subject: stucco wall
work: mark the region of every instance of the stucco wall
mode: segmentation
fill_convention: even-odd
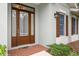
[[[39,7],[39,37],[40,43],[44,44],[45,45],[49,45],[55,43],[55,42],[59,44],[59,43],[63,43],[66,44],[73,41],[74,39],[74,41],[78,39],[78,35],[76,34],[75,33],[72,37],[71,32],[71,17],[69,7],[65,4],[58,4],[52,3],[54,4],[41,4]],[[65,36],[56,37],[56,20],[54,16],[54,13],[57,11],[63,11],[67,16],[68,14],[68,35],[70,36],[63,35]],[[71,36],[71,40],[70,38]],[[65,29],[64,30],[65,32]]]

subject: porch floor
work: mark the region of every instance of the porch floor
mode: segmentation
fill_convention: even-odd
[[[33,54],[44,50],[44,51],[49,50],[47,48],[39,44],[26,48],[21,48],[13,50],[8,51],[8,55],[11,56],[28,56]]]

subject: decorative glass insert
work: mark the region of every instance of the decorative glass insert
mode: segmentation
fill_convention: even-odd
[[[12,10],[12,21],[11,19],[12,25],[12,36],[15,37],[16,35],[16,10]]]
[[[27,36],[28,34],[28,13],[24,12],[20,12],[20,36]]]
[[[64,35],[64,15],[60,15],[60,35]]]
[[[34,12],[34,8],[33,8],[26,6],[19,4],[15,4],[17,3],[13,4],[12,3],[12,7],[14,7],[20,9],[29,11]]]

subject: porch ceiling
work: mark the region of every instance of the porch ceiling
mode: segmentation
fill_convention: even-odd
[[[67,5],[71,8],[76,8],[75,3],[67,3]]]
[[[79,16],[79,3],[68,3],[69,8],[70,6],[71,14],[77,15],[75,16]]]

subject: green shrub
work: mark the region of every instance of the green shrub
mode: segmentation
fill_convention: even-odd
[[[72,52],[68,55],[71,56],[79,56],[79,52]]]
[[[5,45],[1,45],[0,43],[0,56],[5,56],[6,54],[6,46]]]
[[[50,47],[48,51],[49,53],[55,56],[68,56],[72,50],[68,45],[60,44],[52,44],[54,45],[50,45]]]

